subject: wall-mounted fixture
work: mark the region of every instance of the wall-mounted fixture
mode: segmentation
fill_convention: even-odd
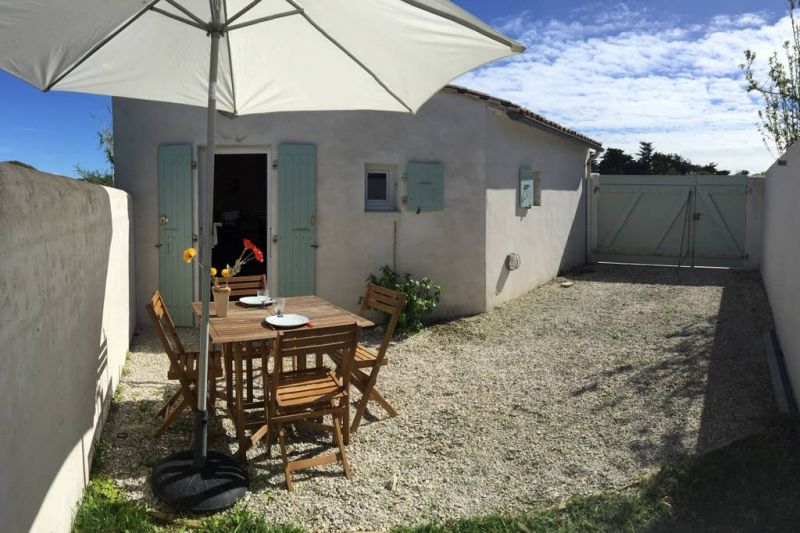
[[[510,253],[506,258],[506,268],[510,271],[516,270],[520,267],[521,261],[520,256],[516,253]]]

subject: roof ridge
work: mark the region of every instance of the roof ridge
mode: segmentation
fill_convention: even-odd
[[[483,101],[490,101],[503,107],[509,115],[512,120],[519,120],[512,115],[517,114],[563,134],[589,144],[598,149],[602,148],[602,143],[573,129],[564,126],[560,124],[509,100],[493,96],[487,93],[461,86],[449,84],[443,90],[453,93],[471,97]]]

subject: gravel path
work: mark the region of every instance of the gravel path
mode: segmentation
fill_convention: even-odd
[[[245,505],[276,523],[292,522],[312,530],[383,530],[399,525],[503,511],[525,510],[535,505],[618,485],[672,457],[712,448],[756,429],[761,420],[775,411],[761,336],[773,321],[758,274],[717,270],[682,270],[641,267],[600,266],[565,276],[575,285],[563,289],[560,278],[489,313],[437,325],[392,345],[389,353],[392,363],[382,371],[378,387],[401,415],[391,420],[376,406],[347,448],[353,472],[352,482],[345,481],[337,464],[296,474],[296,492],[285,492],[279,458],[266,459],[262,445],[249,452],[252,486]],[[103,438],[109,448],[99,474],[112,476],[136,498],[154,505],[146,478],[157,458],[190,445],[191,418],[188,414],[161,439],[153,439],[154,413],[174,386],[165,384],[166,360],[151,329],[144,329],[135,337],[116,412],[110,417]],[[211,447],[236,451],[229,421],[212,426]],[[302,434],[290,439],[290,451],[330,445],[330,437],[321,435],[315,444],[299,444],[298,438],[315,436]],[[188,342],[197,345],[193,330],[183,330]]]

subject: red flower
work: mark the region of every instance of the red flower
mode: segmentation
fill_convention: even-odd
[[[263,252],[248,239],[243,239],[245,249],[251,250],[253,254],[255,259],[259,262],[264,262],[264,257]]]

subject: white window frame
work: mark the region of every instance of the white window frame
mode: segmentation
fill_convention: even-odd
[[[395,169],[389,165],[368,164],[365,166],[364,179],[364,191],[365,211],[371,212],[372,211],[395,211],[394,195],[395,183],[394,179]],[[382,200],[370,200],[368,197],[368,177],[370,173],[385,173],[387,177],[386,184],[386,198]]]

